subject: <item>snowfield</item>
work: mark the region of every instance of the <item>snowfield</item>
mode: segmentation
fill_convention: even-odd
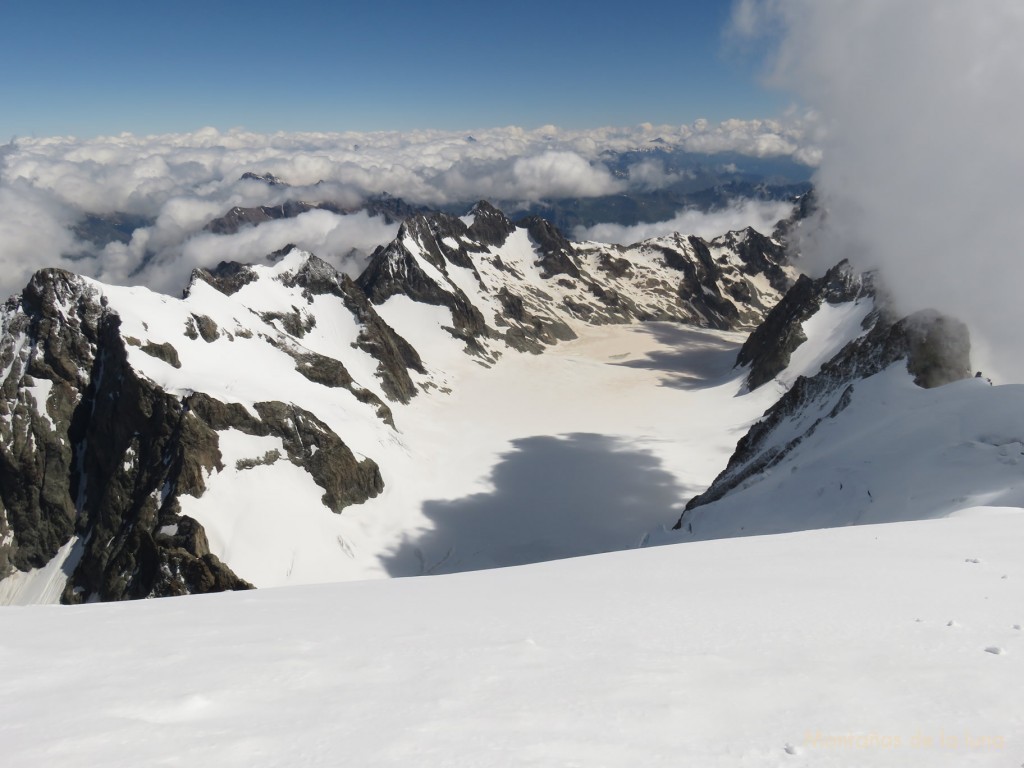
[[[81,766],[410,766],[816,766],[1018,766],[1024,758],[1024,570],[1020,556],[1024,511],[987,507],[944,519],[692,543],[450,576],[275,589],[124,604],[12,608],[0,611],[0,734],[5,768]]]

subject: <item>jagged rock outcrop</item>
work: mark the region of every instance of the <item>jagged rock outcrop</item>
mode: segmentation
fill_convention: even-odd
[[[179,401],[138,377],[127,363],[126,347],[119,333],[119,319],[99,293],[78,277],[60,270],[44,270],[35,274],[20,298],[11,300],[4,308],[3,360],[6,372],[0,422],[0,498],[9,532],[0,548],[8,565],[21,570],[42,567],[75,535],[84,551],[64,593],[64,600],[117,599],[248,587],[203,546],[204,539],[193,521],[185,521],[175,513],[175,496],[182,492],[201,492],[204,467],[214,460],[216,437],[188,418]],[[160,535],[161,526],[181,523],[181,535]]]
[[[233,262],[222,261],[214,269],[197,268],[193,270],[189,286],[184,289],[182,298],[188,298],[191,284],[196,280],[201,280],[209,284],[225,295],[232,295],[257,279],[257,274],[250,265]]]
[[[235,234],[245,227],[258,225],[270,221],[293,218],[314,210],[321,210],[340,215],[347,215],[362,211],[371,216],[380,216],[387,224],[402,221],[425,210],[420,207],[410,205],[400,198],[383,195],[371,196],[356,204],[344,204],[332,201],[319,201],[289,200],[280,204],[249,207],[233,207],[223,215],[208,222],[203,230],[214,234],[227,235]],[[270,174],[260,176],[247,172],[241,178],[261,181],[272,187],[289,187],[286,183]]]
[[[470,213],[471,222],[443,214],[415,216],[405,222],[393,243],[377,249],[357,284],[377,306],[397,295],[448,309],[451,314],[450,334],[465,342],[467,351],[489,360],[501,354],[503,346],[536,352],[559,340],[574,338],[573,322],[596,324],[654,320],[670,320],[723,329],[754,327],[792,281],[780,244],[749,229],[707,242],[696,237],[668,236],[626,247],[591,244],[574,245],[548,221],[531,216],[514,223],[483,200]]]
[[[377,372],[386,395],[393,400],[406,403],[418,392],[409,372],[427,373],[417,351],[379,316],[366,295],[351,278],[340,273],[321,259],[311,255],[300,269],[283,279],[284,285],[299,286],[307,300],[319,295],[336,295],[361,326],[355,345],[378,361]]]
[[[384,487],[378,465],[369,457],[357,457],[332,428],[308,409],[283,401],[255,402],[251,409],[194,391],[183,396],[168,390],[137,367],[145,357],[170,370],[185,369],[177,346],[145,337],[147,321],[133,335],[123,332],[121,315],[100,286],[61,270],[43,270],[35,274],[24,292],[4,306],[0,359],[5,371],[0,391],[0,577],[45,566],[72,540],[76,542],[62,601],[121,600],[251,587],[211,550],[202,524],[182,511],[182,497],[202,498],[210,477],[225,469],[219,438],[224,431],[278,439],[289,462],[305,470],[323,491],[322,504],[334,513],[378,495]],[[357,384],[340,361],[294,345],[285,334],[275,338],[269,331],[225,333],[211,317],[182,308],[182,344],[267,343],[293,357],[297,374],[322,387],[344,389],[390,424],[391,411],[375,394]],[[311,290],[328,286],[354,287],[321,263],[291,277]],[[389,345],[400,356],[402,343],[377,317],[378,326],[366,345]],[[373,323],[373,311],[357,291],[353,300]],[[253,270],[224,269],[220,276],[246,274],[256,280]],[[132,348],[144,356],[132,363]],[[396,392],[404,385],[395,373]]]
[[[547,279],[562,274],[575,278],[581,278],[580,270],[574,259],[576,252],[573,246],[556,228],[543,218],[533,216],[521,219],[518,225],[525,228],[537,246],[539,258],[536,263],[541,269],[541,277]]]
[[[417,302],[446,307],[452,314],[452,335],[464,340],[471,349],[480,349],[475,339],[487,335],[487,326],[482,314],[460,287],[450,280],[447,273],[449,263],[474,270],[473,263],[458,239],[466,234],[468,227],[458,219],[444,214],[433,214],[429,216],[417,216],[403,223],[395,240],[386,247],[378,247],[365,271],[358,277],[357,284],[373,304],[382,304],[393,296],[402,294]]]
[[[473,208],[470,214],[473,218],[473,222],[469,227],[467,233],[472,240],[484,246],[500,247],[504,244],[509,236],[515,232],[516,226],[506,217],[504,213],[496,208],[487,201],[481,200]]]
[[[199,392],[185,399],[184,407],[212,431],[235,429],[249,435],[262,436],[272,435],[281,438],[289,460],[295,465],[303,467],[324,491],[323,503],[338,514],[347,506],[360,503],[379,494],[384,488],[378,465],[369,458],[357,459],[345,443],[322,421],[313,414],[297,405],[276,401],[254,403],[255,417],[242,405],[222,403]]]

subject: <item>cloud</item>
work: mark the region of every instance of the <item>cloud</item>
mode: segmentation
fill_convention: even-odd
[[[19,289],[25,285],[33,272],[41,265],[73,267],[69,262],[62,258],[62,254],[77,252],[74,239],[68,228],[75,220],[74,212],[24,182],[10,185],[0,185],[0,274],[4,283],[9,287],[8,293]]]
[[[364,250],[391,237],[394,227],[364,217],[347,220],[323,212],[291,222],[268,223],[232,237],[204,234],[205,224],[236,206],[278,205],[288,200],[328,201],[354,207],[367,196],[386,192],[417,204],[436,205],[492,199],[532,202],[543,198],[598,196],[634,189],[655,190],[680,179],[654,158],[634,163],[625,176],[613,174],[605,164],[606,154],[658,147],[704,152],[813,158],[812,121],[795,114],[778,121],[733,121],[672,126],[641,125],[570,131],[547,125],[534,130],[511,126],[468,132],[435,131],[258,134],[242,130],[220,131],[208,127],[192,133],[143,136],[124,134],[83,140],[72,137],[21,138],[0,148],[0,266],[9,266],[0,277],[0,292],[19,291],[30,272],[41,266],[64,266],[111,282],[142,283],[176,294],[192,266],[208,266],[221,258],[256,259],[290,241],[340,264],[353,248]],[[136,229],[130,243],[111,243],[98,253],[92,244],[76,242],[71,229],[84,215],[107,215],[117,212],[142,217],[152,223]],[[279,187],[241,178],[245,172],[271,173],[288,183]],[[91,251],[93,258],[73,260],[67,256]]]
[[[685,172],[667,172],[663,161],[659,159],[645,159],[630,166],[628,170],[629,183],[631,187],[642,191],[649,191],[661,189],[688,176]]]
[[[904,312],[930,305],[967,321],[977,344],[975,359],[1002,377],[1024,382],[1024,359],[1020,354],[1020,285],[1024,284],[1019,228],[1024,215],[1020,168],[1024,168],[1024,144],[1019,140],[1024,104],[1017,96],[1024,81],[1024,63],[1019,42],[1024,36],[1024,6],[1016,0],[995,0],[979,5],[950,0],[867,0],[855,3],[824,3],[813,0],[748,0],[738,4],[735,19],[748,32],[767,29],[779,32],[769,71],[771,81],[795,91],[817,113],[821,162],[814,181],[827,214],[802,243],[806,257],[822,266],[846,256],[863,267],[878,266]]]
[[[680,211],[674,218],[663,222],[642,223],[632,226],[604,223],[588,228],[578,227],[574,232],[575,239],[627,245],[647,239],[679,232],[710,239],[727,232],[752,227],[761,232],[770,233],[781,219],[788,217],[793,212],[793,204],[779,201],[764,201],[749,199],[735,202],[727,208],[706,212],[695,210]]]

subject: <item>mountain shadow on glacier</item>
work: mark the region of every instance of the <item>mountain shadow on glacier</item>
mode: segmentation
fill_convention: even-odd
[[[632,548],[640,544],[646,532],[677,516],[691,493],[663,468],[657,457],[611,436],[587,433],[575,433],[559,436],[536,436],[512,441],[512,448],[491,471],[492,491],[454,500],[427,501],[422,510],[433,528],[406,536],[401,544],[381,559],[390,576],[404,576],[449,573],[532,563]]]
[[[661,350],[647,353],[643,358],[618,362],[621,366],[653,370],[663,374],[660,381],[661,385],[684,390],[697,390],[713,387],[734,376],[734,368],[740,344],[717,336],[703,329],[667,323],[644,323],[639,326],[640,331],[652,334],[669,351]]]

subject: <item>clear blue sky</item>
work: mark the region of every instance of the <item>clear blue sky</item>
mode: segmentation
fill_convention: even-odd
[[[240,126],[255,130],[406,130],[416,128],[468,129],[513,124],[534,127],[548,123],[570,128],[713,120],[774,116],[786,106],[787,98],[757,85],[758,57],[722,42],[730,4],[724,0],[657,0],[653,2],[463,2],[265,2],[70,0],[19,2],[0,0],[0,142],[17,135],[177,132],[211,125],[223,129]]]

